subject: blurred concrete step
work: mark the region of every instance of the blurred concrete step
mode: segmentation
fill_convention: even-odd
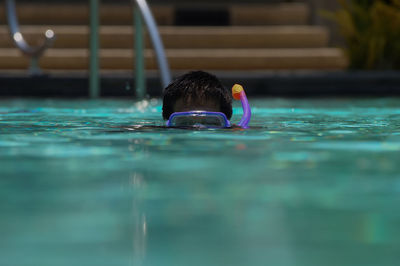
[[[309,23],[310,9],[306,3],[244,4],[228,4],[213,6],[189,2],[183,6],[177,5],[151,5],[151,8],[159,25],[172,25],[181,20],[180,16],[185,13],[185,9],[189,9],[186,14],[190,16],[198,16],[198,20],[203,21],[207,23],[207,14],[215,14],[224,18],[222,23],[229,25],[303,25]],[[89,6],[87,1],[83,3],[60,4],[26,3],[17,3],[17,10],[19,18],[21,24],[58,25],[87,25],[89,21]],[[102,4],[100,8],[100,20],[103,25],[128,25],[132,24],[132,9],[129,1],[125,4]],[[0,8],[0,24],[5,24],[5,12],[3,4]]]
[[[82,1],[85,3],[75,3],[65,4],[57,3],[53,4],[35,3],[17,3],[17,12],[20,24],[39,25],[89,25],[89,1]],[[128,25],[132,25],[133,21],[132,10],[132,6],[128,0],[126,5],[117,4],[100,4],[100,18],[101,24],[110,25],[120,25],[124,24]],[[152,6],[153,15],[158,23],[164,25],[169,25],[173,24],[174,18],[174,10],[172,6],[160,5]],[[0,7],[0,23],[5,24],[6,13],[3,4]]]
[[[302,69],[316,69],[320,70],[331,69],[344,69],[347,65],[347,61],[341,50],[330,48],[316,48],[312,49],[170,49],[166,51],[170,65],[172,70],[190,70],[194,69],[217,70],[273,70],[283,69],[287,70]],[[85,49],[49,49],[41,60],[40,65],[43,69],[60,70],[82,70],[88,68],[88,51]],[[119,70],[133,69],[133,63],[134,55],[132,51],[127,49],[103,49],[100,53],[102,69]],[[15,49],[0,49],[0,69],[25,69],[28,65],[28,59]],[[147,69],[156,69],[156,61],[152,50],[145,50],[146,65]]]
[[[313,48],[324,47],[328,45],[329,37],[329,33],[326,28],[317,26],[244,26],[222,27],[183,27],[163,26],[159,28],[166,48],[273,48]],[[89,28],[86,26],[55,26],[51,27],[35,26],[26,26],[21,28],[23,34],[29,43],[36,44],[43,41],[43,33],[49,28],[53,29],[56,34],[57,38],[54,44],[54,48],[87,48],[89,44]],[[134,38],[133,34],[134,30],[129,26],[102,26],[100,32],[101,48],[132,48]],[[0,48],[10,48],[14,47],[6,26],[0,26]],[[148,38],[146,38],[146,46],[151,47]]]
[[[309,24],[311,12],[310,7],[305,3],[281,3],[277,4],[238,4],[230,6],[230,17],[232,25],[300,25]]]

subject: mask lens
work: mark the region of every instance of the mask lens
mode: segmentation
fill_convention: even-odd
[[[178,115],[171,117],[170,122],[170,126],[179,127],[190,127],[198,125],[209,127],[219,128],[222,127],[228,127],[228,126],[225,119],[223,115],[217,114],[187,114],[183,115]]]

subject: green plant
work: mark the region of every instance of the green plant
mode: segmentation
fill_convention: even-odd
[[[349,60],[351,69],[400,69],[400,0],[338,0],[342,9],[332,13],[327,13],[328,17],[336,21],[345,40],[346,46],[345,50]]]

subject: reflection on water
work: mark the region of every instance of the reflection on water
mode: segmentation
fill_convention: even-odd
[[[140,189],[145,185],[144,181],[143,176],[137,173],[133,173],[131,176],[132,181],[133,195],[133,210],[132,208],[133,216],[133,225],[134,223],[133,230],[133,265],[139,266],[144,265],[144,261],[146,253],[146,247],[147,227],[146,214],[141,205],[143,204],[140,198],[140,193],[141,195]]]
[[[213,130],[146,129],[138,126],[163,125],[160,102],[154,100],[135,104],[128,101],[0,101],[0,265],[124,265],[128,266],[211,265],[305,265],[396,265],[399,260],[399,217],[397,210],[400,203],[400,168],[398,162],[400,142],[399,99],[351,100],[290,100],[271,99],[253,101],[253,128],[245,131]],[[234,123],[240,119],[240,108],[234,108]]]

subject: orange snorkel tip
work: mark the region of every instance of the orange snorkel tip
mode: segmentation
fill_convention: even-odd
[[[235,84],[232,88],[232,95],[235,100],[240,100],[241,98],[241,92],[244,91],[243,87],[241,85],[237,84]]]

